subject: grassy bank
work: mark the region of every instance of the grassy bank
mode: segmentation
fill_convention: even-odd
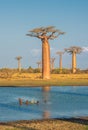
[[[51,79],[49,80],[44,80],[41,78],[41,74],[39,73],[33,74],[35,73],[31,74],[27,73],[23,73],[21,74],[17,73],[11,76],[12,77],[2,78],[0,80],[0,86],[44,86],[48,85],[53,86],[88,86],[88,74],[51,74]]]
[[[5,123],[0,123],[0,129],[3,130],[88,130],[88,120],[82,119],[78,119],[74,118],[72,119],[48,119],[40,120],[24,121],[20,121]]]

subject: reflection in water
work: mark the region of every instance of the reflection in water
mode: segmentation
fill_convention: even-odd
[[[44,119],[51,117],[50,116],[50,109],[49,105],[50,95],[50,86],[43,86],[42,89],[42,108],[43,114],[42,115]],[[17,99],[19,100],[19,104],[20,106],[24,104],[28,106],[30,104],[38,104],[41,102],[33,100],[29,101],[30,100],[23,101],[23,99],[21,98]]]
[[[49,92],[50,90],[50,86],[43,86],[42,89],[44,92]]]
[[[47,86],[43,87],[29,87],[23,86],[25,87],[0,87],[0,122],[6,121],[25,120],[39,119],[48,118],[66,118],[88,116],[88,87],[84,86],[76,86],[57,87],[53,86],[51,87]],[[13,116],[14,115],[16,116]]]
[[[50,112],[47,110],[46,109],[43,113],[43,118],[46,119],[50,117]]]
[[[45,119],[50,117],[50,112],[49,109],[50,111],[49,105],[46,104],[49,102],[49,98],[50,86],[43,86],[42,89],[42,95],[44,104],[43,105],[43,118]]]

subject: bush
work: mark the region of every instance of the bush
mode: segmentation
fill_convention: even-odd
[[[40,69],[39,68],[35,68],[34,71],[34,73],[40,73]]]
[[[71,72],[71,70],[69,69],[62,69],[62,72],[60,69],[56,68],[57,69],[54,69],[50,72],[53,74],[70,74]]]
[[[60,72],[61,71],[57,68],[55,69],[54,69],[50,72],[53,74],[59,74]]]
[[[27,69],[28,73],[33,73],[34,71],[35,70],[31,67],[30,67]]]

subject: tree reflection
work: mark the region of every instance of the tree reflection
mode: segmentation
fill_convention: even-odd
[[[45,119],[50,117],[50,108],[49,104],[50,98],[50,92],[49,94],[50,90],[50,86],[44,86],[42,87],[42,91],[43,105],[43,118]]]

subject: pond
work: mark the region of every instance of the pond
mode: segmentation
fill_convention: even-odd
[[[37,119],[56,118],[66,118],[84,116],[88,116],[88,86],[66,86],[62,87],[58,86],[54,86],[48,87],[50,86],[40,87],[27,87],[23,86],[25,87],[0,87],[0,122],[12,121],[19,120],[28,120]]]

